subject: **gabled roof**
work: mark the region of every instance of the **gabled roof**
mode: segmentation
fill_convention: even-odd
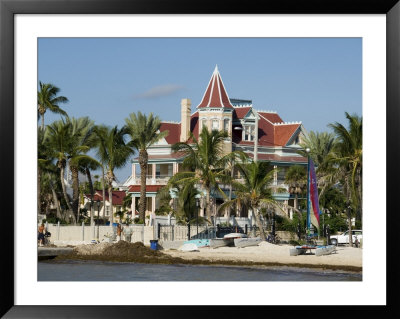
[[[233,119],[243,119],[246,115],[252,108],[253,107],[235,107],[234,110],[233,115]]]
[[[264,118],[272,123],[282,123],[283,121],[281,117],[275,112],[258,111],[258,115],[259,113],[260,117],[264,117]]]
[[[179,142],[180,138],[180,134],[181,124],[179,123],[174,123],[162,122],[159,130],[162,132],[168,130],[169,132],[165,139],[166,140],[168,144],[173,144]]]
[[[113,190],[112,193],[112,199],[113,205],[117,205],[121,206],[123,203],[123,199],[126,195],[126,193],[125,191],[121,191]],[[94,201],[100,200],[98,201],[103,201],[102,190],[95,190],[93,198]],[[105,200],[108,201],[109,201],[109,197],[108,192],[107,190],[105,193]],[[89,199],[91,199],[91,195],[89,194],[85,194],[85,196]]]
[[[233,108],[226,91],[219,72],[217,66],[216,66],[203,97],[201,103],[196,107],[199,108],[211,107],[214,108]]]
[[[274,125],[275,133],[275,137],[274,141],[276,145],[279,145],[284,146],[288,143],[290,139],[299,127],[302,124],[284,124],[280,125]]]
[[[258,132],[258,145],[268,147],[281,146],[285,146],[296,132],[301,125],[301,123],[284,123],[278,114],[261,112],[261,115],[259,111]],[[240,145],[254,145],[254,141],[242,141],[242,130],[235,130],[235,127],[239,127],[242,128],[242,126],[238,124],[233,124],[233,142]],[[274,123],[270,120],[278,121],[280,122]],[[242,113],[246,113],[246,115],[248,111],[244,110]],[[247,107],[242,109],[248,109]]]

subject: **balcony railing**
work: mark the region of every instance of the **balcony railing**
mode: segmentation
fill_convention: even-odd
[[[168,180],[173,176],[164,175],[160,175],[153,178],[152,175],[147,175],[146,178],[146,184],[149,185],[164,185],[168,183]],[[132,179],[133,185],[140,185],[141,181],[141,180],[140,176],[136,176],[136,178]]]

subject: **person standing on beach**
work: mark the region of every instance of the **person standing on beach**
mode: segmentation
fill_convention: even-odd
[[[122,228],[120,223],[118,223],[117,228],[117,241],[118,243],[121,239],[121,236]]]
[[[45,236],[44,236],[46,231],[45,228],[44,224],[42,222],[41,224],[38,228],[38,234],[39,246],[44,246],[44,244]]]

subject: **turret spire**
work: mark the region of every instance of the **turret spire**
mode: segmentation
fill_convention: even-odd
[[[232,104],[231,104],[227,93],[223,84],[222,79],[218,70],[217,64],[216,66],[210,80],[201,102],[197,107],[198,108],[210,107],[215,108],[233,108]]]

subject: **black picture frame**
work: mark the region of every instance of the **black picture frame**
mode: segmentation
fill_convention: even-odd
[[[395,202],[396,185],[395,180],[399,175],[399,153],[398,149],[400,96],[400,19],[400,0],[281,0],[257,2],[252,0],[239,3],[228,1],[135,0],[131,1],[123,0],[0,0],[0,125],[1,135],[0,142],[2,154],[0,161],[2,205],[3,221],[14,220],[14,176],[15,172],[14,141],[14,15],[21,14],[208,14],[385,14],[387,23],[387,88],[386,125],[387,129],[386,152],[386,172],[380,172],[387,175],[386,211],[387,229],[387,306],[319,306],[307,309],[312,306],[269,306],[267,310],[260,306],[233,307],[229,306],[73,306],[31,306],[15,305],[14,298],[15,293],[14,282],[14,228],[12,223],[3,224],[2,233],[3,238],[1,268],[1,281],[0,314],[5,318],[109,318],[116,317],[155,318],[161,316],[170,316],[179,318],[184,316],[205,317],[213,316],[224,317],[231,314],[239,317],[258,315],[247,311],[267,311],[265,315],[283,315],[308,316],[312,314],[338,318],[338,316],[360,316],[361,312],[374,316],[392,317],[397,311],[395,289],[399,282],[398,277],[394,276],[395,244],[394,234],[397,223],[398,208]]]

